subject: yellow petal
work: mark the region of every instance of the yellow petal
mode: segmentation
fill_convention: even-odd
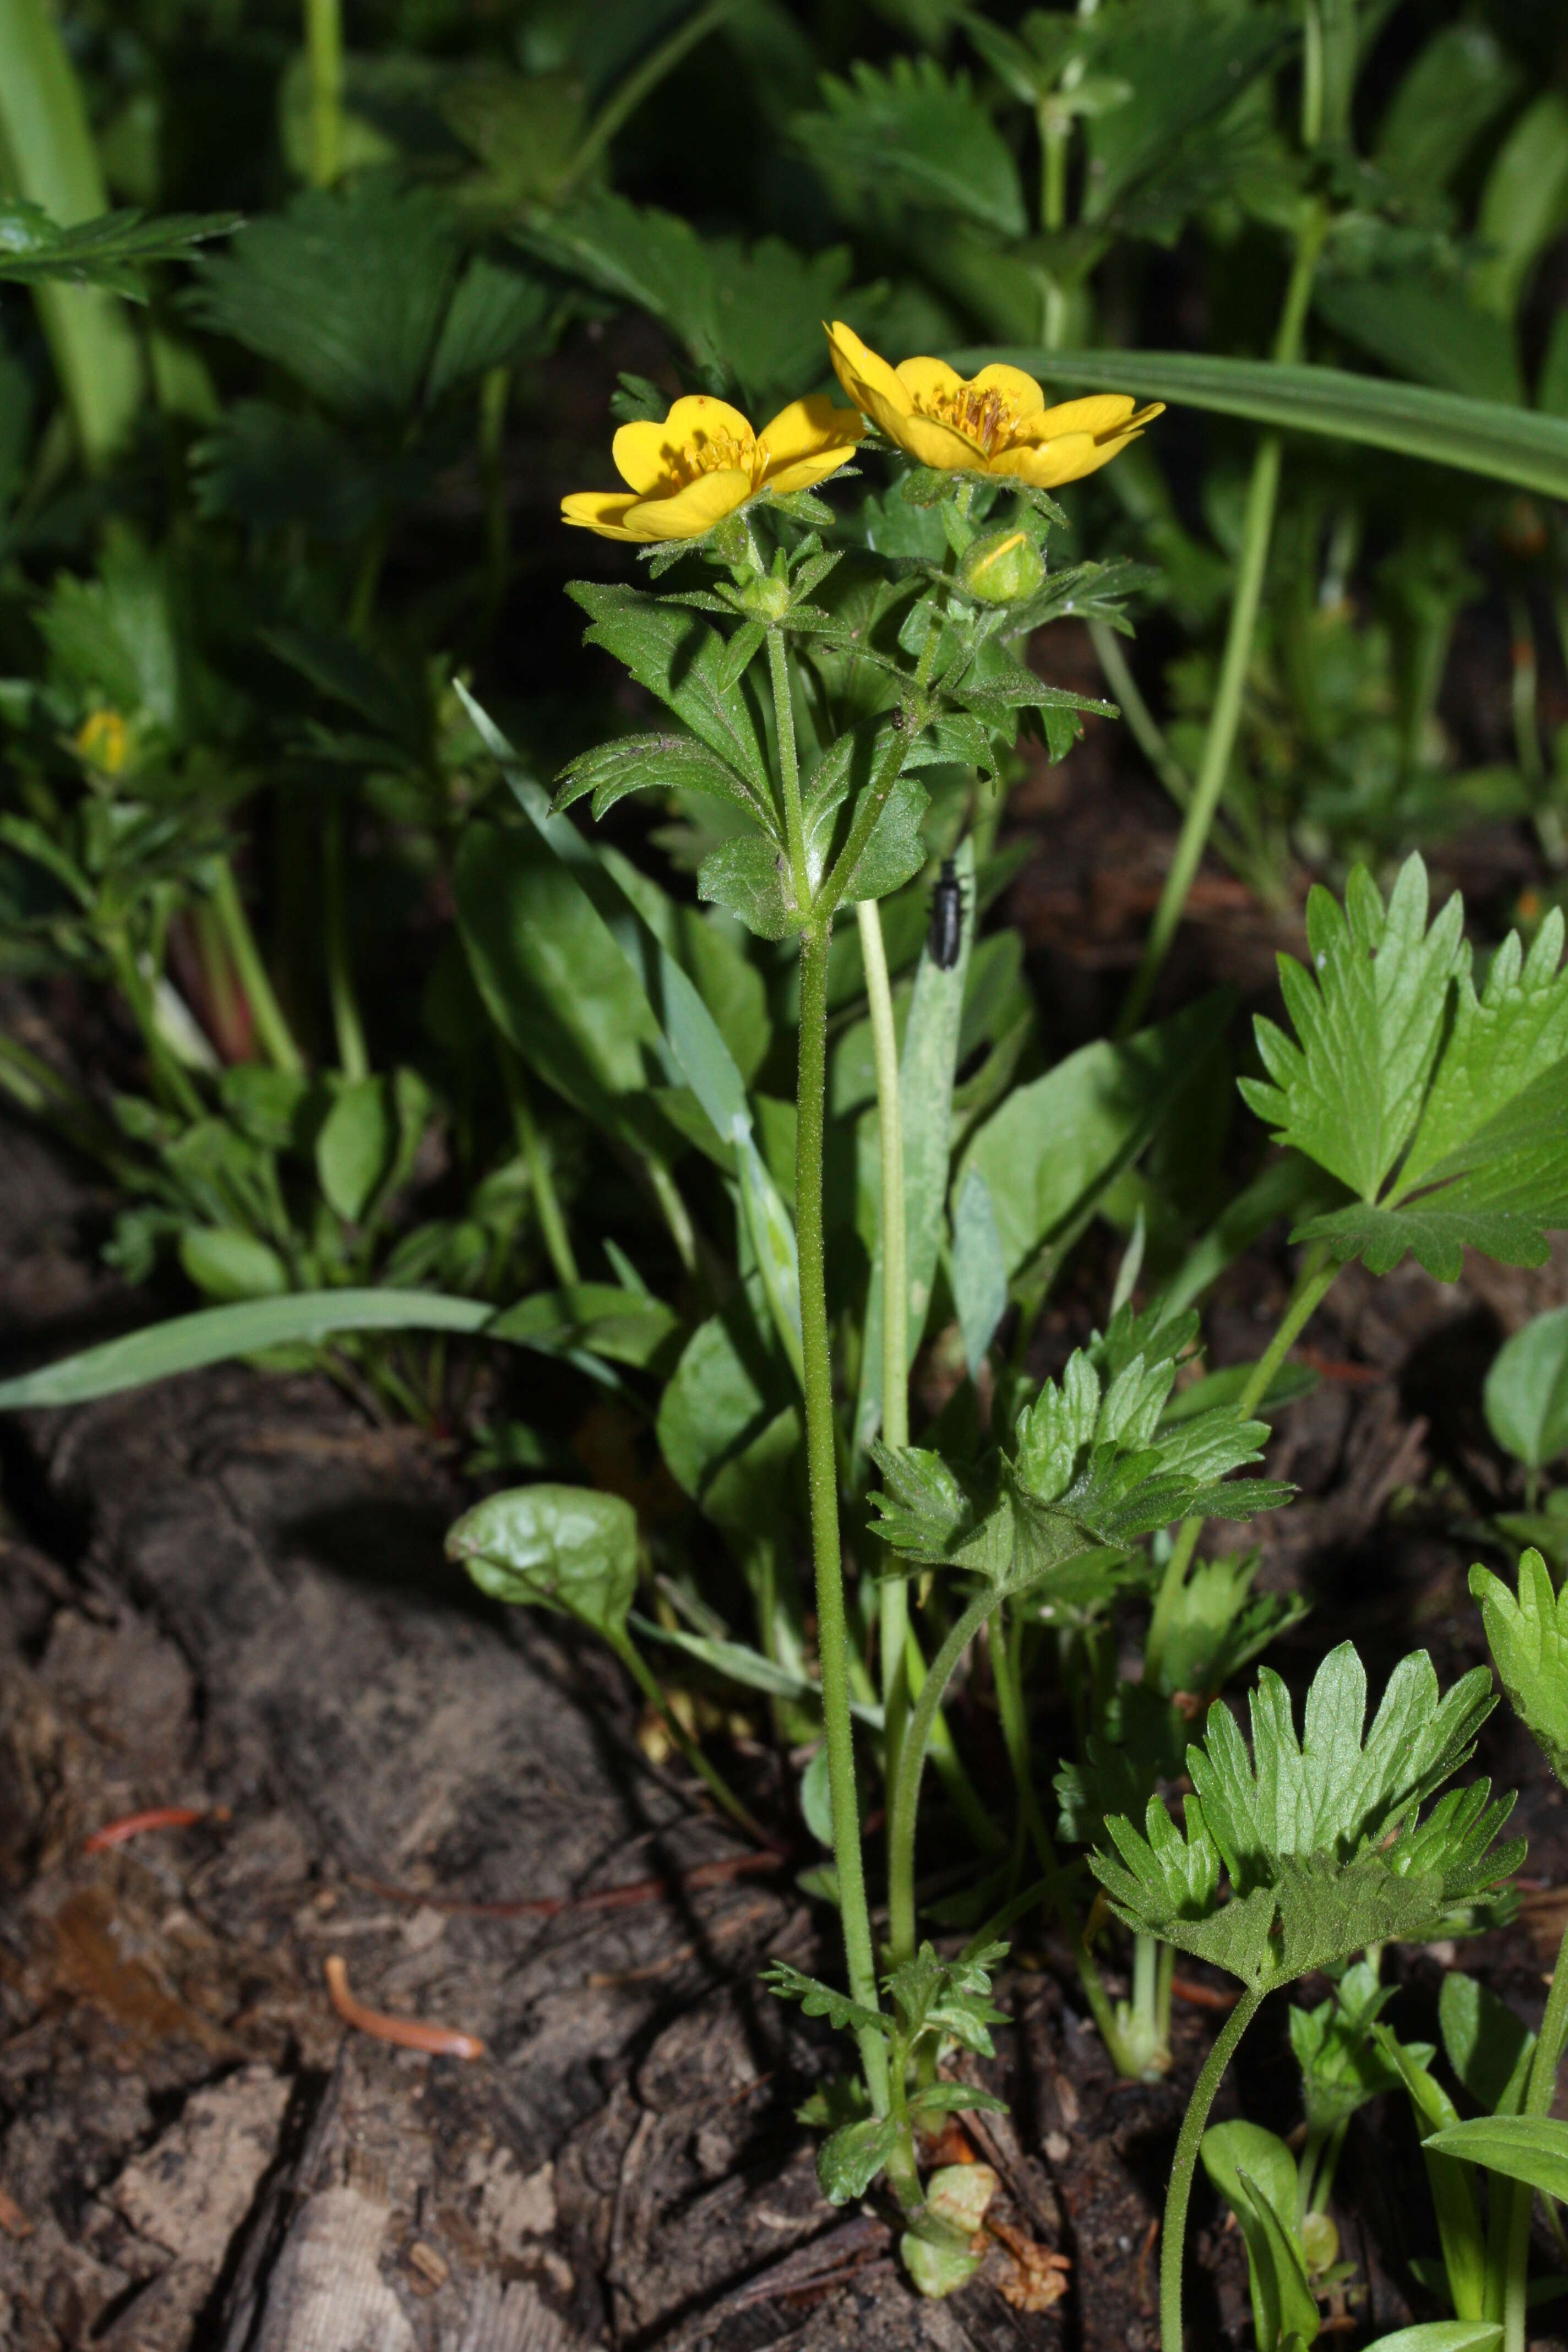
[[[896,371],[842,321],[834,321],[827,329],[832,365],[855,404],[883,423],[883,411],[895,415],[908,413],[911,404]]]
[[[1122,430],[1133,415],[1134,402],[1126,394],[1097,394],[1057,404],[1029,417],[1020,429],[1019,437],[1038,443],[1068,435],[1087,433],[1092,437]]]
[[[996,454],[986,469],[994,474],[1019,478],[1037,488],[1049,488],[1079,478],[1103,462],[1100,447],[1089,434],[1066,434],[1039,444],[1018,443]]]
[[[695,441],[729,439],[748,449],[755,441],[752,425],[742,414],[727,403],[709,395],[696,394],[678,398],[662,424],[642,419],[621,426],[614,437],[611,452],[618,471],[635,492],[644,496],[673,482],[679,454]]]
[[[826,478],[848,461],[855,452],[853,444],[838,444],[819,451],[809,457],[799,458],[782,467],[769,470],[764,478],[769,488],[784,494],[808,488]]]
[[[1082,478],[1100,468],[1140,435],[1133,430],[1097,441],[1087,434],[1063,435],[1043,444],[1016,446],[992,460],[991,472],[1015,476],[1038,488],[1050,488]]]
[[[981,394],[994,391],[1001,394],[1020,423],[1034,417],[1044,409],[1044,394],[1038,383],[1024,371],[1004,363],[993,363],[983,369],[972,381],[970,389]]]
[[[750,472],[737,468],[722,468],[700,476],[670,497],[633,501],[627,518],[629,534],[642,539],[665,541],[700,537],[752,497],[753,486]]]
[[[567,524],[592,529],[602,535],[623,540],[638,540],[643,534],[625,527],[625,517],[636,500],[625,492],[587,491],[565,496],[562,501],[562,520]]]
[[[767,446],[769,478],[775,467],[837,446],[857,443],[866,430],[860,412],[837,405],[826,395],[816,395],[794,401],[765,425],[758,436]]]
[[[894,372],[911,400],[929,407],[963,393],[966,383],[949,364],[936,358],[919,356],[901,361]]]
[[[984,470],[986,460],[979,448],[952,428],[918,414],[911,414],[885,427],[898,443],[921,464],[931,468],[949,470]]]

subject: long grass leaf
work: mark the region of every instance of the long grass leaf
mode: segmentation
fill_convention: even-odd
[[[319,1343],[341,1332],[415,1328],[467,1333],[479,1332],[496,1311],[488,1302],[424,1292],[345,1288],[257,1299],[195,1311],[111,1340],[0,1385],[0,1410],[73,1404],[279,1346]]]
[[[1127,393],[1246,418],[1266,425],[1316,433],[1378,447],[1519,486],[1552,498],[1568,499],[1568,419],[1343,370],[1173,352],[1069,352],[986,349],[959,352],[954,362],[966,373],[998,359],[1026,369],[1054,384]]]

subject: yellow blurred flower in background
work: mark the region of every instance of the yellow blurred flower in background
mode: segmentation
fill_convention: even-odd
[[[840,320],[826,329],[834,369],[851,399],[889,438],[924,467],[1016,478],[1036,488],[1051,488],[1085,476],[1109,462],[1164,409],[1161,402],[1138,410],[1129,394],[1098,394],[1047,407],[1040,385],[1023,370],[994,363],[968,381],[940,359],[915,356],[892,367]]]
[[[563,520],[614,538],[646,542],[699,538],[763,491],[787,493],[809,488],[847,463],[865,428],[861,415],[818,395],[792,402],[757,433],[741,412],[722,400],[699,394],[677,399],[663,424],[642,420],[623,425],[614,436],[611,453],[628,491],[573,493],[563,499]]]
[[[89,713],[73,740],[72,747],[86,766],[105,776],[117,776],[125,769],[130,747],[130,730],[122,713],[111,708],[101,708]]]

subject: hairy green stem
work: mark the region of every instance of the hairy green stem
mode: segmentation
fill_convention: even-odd
[[[1167,2194],[1162,2235],[1160,2316],[1162,2352],[1183,2352],[1182,2289],[1185,2228],[1192,2185],[1209,2112],[1227,2065],[1264,1998],[1264,1991],[1249,1988],[1245,1991],[1221,2030],[1202,2069],[1182,2121]]]
[[[564,1286],[574,1286],[581,1279],[549,1160],[548,1151],[535,1119],[523,1066],[512,1045],[497,1032],[496,1045],[514,1131],[526,1165],[542,1239],[558,1280]]]
[[[874,1050],[880,1154],[882,1271],[882,1437],[889,1448],[902,1449],[909,1444],[907,1228],[904,1160],[899,1054],[891,992],[879,907],[875,900],[862,900],[857,908]],[[889,1784],[895,1776],[909,1696],[906,1641],[909,1621],[907,1581],[897,1574],[882,1583],[879,1599],[879,1641],[885,1725],[885,1771]]]
[[[258,1037],[275,1068],[291,1075],[301,1075],[306,1065],[285,1018],[248,920],[229,858],[219,857],[212,903],[218,925],[251,1013]]]
[[[1138,969],[1120,1013],[1116,1034],[1124,1038],[1136,1028],[1176,933],[1212,828],[1233,755],[1266,573],[1281,467],[1281,436],[1272,432],[1262,436],[1256,453],[1247,492],[1237,580],[1215,702],[1209,719],[1200,765],[1171,866]],[[1315,268],[1326,226],[1323,215],[1316,211],[1300,232],[1274,352],[1277,362],[1289,362],[1298,356]]]
[[[808,1485],[816,1580],[818,1647],[834,1847],[849,1990],[855,2000],[871,2011],[879,2007],[872,1932],[865,1886],[850,1709],[849,1652],[840,1545],[832,1370],[826,1310],[824,1203],[824,1153],[829,927],[825,920],[802,934],[797,1114],[796,1204]],[[881,2032],[868,2028],[858,2036],[868,2089],[877,2113],[888,2112],[887,2044]]]
[[[790,873],[798,911],[804,918],[811,909],[811,887],[804,840],[804,827],[793,705],[784,638],[780,631],[769,629],[766,641],[774,712]]]
[[[306,41],[310,87],[310,176],[315,186],[328,187],[336,181],[342,166],[343,49],[341,0],[305,0]]]
[[[345,815],[340,796],[334,794],[328,807],[322,833],[323,942],[330,1002],[340,1065],[343,1076],[352,1082],[368,1076],[371,1066],[353,982],[349,931],[345,856]]]
[[[1247,1419],[1262,1402],[1289,1351],[1339,1275],[1340,1265],[1316,1249],[1308,1255],[1272,1340],[1254,1368],[1236,1403],[1237,1419]],[[1159,1674],[1173,1611],[1184,1583],[1186,1571],[1205,1522],[1199,1517],[1184,1520],[1161,1581],[1145,1646],[1144,1676],[1151,1681]]]

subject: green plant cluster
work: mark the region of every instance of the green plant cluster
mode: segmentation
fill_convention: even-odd
[[[1382,1946],[1465,1936],[1507,1907],[1506,1801],[1455,1780],[1491,1701],[1484,1669],[1441,1696],[1424,1653],[1404,1661],[1366,1728],[1366,1673],[1347,1644],[1319,1668],[1300,1737],[1280,1676],[1257,1672],[1248,1745],[1222,1695],[1304,1611],[1207,1528],[1289,1507],[1262,1460],[1273,1420],[1315,1377],[1291,1352],[1345,1266],[1539,1265],[1568,1216],[1567,749],[1544,739],[1539,673],[1568,643],[1558,499],[1568,494],[1568,332],[1541,304],[1568,211],[1568,104],[1549,26],[1530,10],[1381,0],[1115,0],[1057,10],[906,0],[802,15],[766,0],[375,6],[216,11],[82,6],[14,0],[0,24],[0,1090],[104,1178],[110,1264],[159,1297],[144,1328],[0,1384],[0,1408],[68,1403],[230,1357],[327,1370],[367,1408],[439,1430],[488,1490],[450,1532],[450,1555],[493,1599],[567,1612],[609,1646],[713,1800],[745,1835],[807,1841],[803,1885],[837,1916],[847,1989],[775,1966],[772,1988],[850,2038],[852,2068],[813,2100],[826,2196],[889,2195],[914,2283],[942,2294],[973,2272],[984,2185],[930,2161],[931,2126],[994,2097],[944,2067],[991,2056],[991,1986],[1014,1927],[1050,1922],[1119,2072],[1166,2071],[1176,1953],[1229,1970],[1241,1988],[1182,2127],[1162,2257],[1165,2352],[1179,2352],[1185,2201],[1200,2158],[1247,2240],[1259,2352],[1307,2344],[1355,2288],[1327,2209],[1350,2116],[1402,2089],[1424,2139],[1453,2315],[1387,2339],[1384,2352],[1521,2351],[1531,2189],[1568,2185],[1549,2123],[1568,1975],[1530,2053],[1454,1970],[1443,2045],[1476,2120],[1386,2021]],[[1169,874],[1113,1030],[1065,1052],[997,903],[1029,850],[1003,833],[1008,792],[1073,744],[1117,719],[1181,818]],[[1507,1694],[1558,1768],[1568,1747],[1560,1620],[1568,1347],[1560,1313],[1507,1342],[1484,1405],[1525,1486],[1484,1540],[1529,1544],[1516,1600],[1482,1570],[1477,1592]],[[1304,895],[1307,961],[1280,958],[1281,1013],[1240,1036],[1227,993],[1174,1002],[1162,977],[1205,850],[1276,913]],[[1265,1995],[1319,1970],[1331,1998],[1291,2012],[1306,2125],[1300,2158],[1252,2125],[1204,2126],[1226,2063]],[[1204,1309],[1226,1269],[1270,1234],[1296,1252],[1291,1286],[1255,1362],[1205,1365]],[[1519,827],[1537,879],[1513,912],[1433,901],[1430,869],[1478,822]],[[568,536],[620,424],[623,470],[661,446],[660,530],[637,550]],[[830,393],[843,441],[806,487],[779,487],[738,430]],[[836,317],[980,437],[926,442],[853,389]],[[1064,461],[1046,490],[994,436],[1036,379]],[[774,1779],[758,1793],[708,1733],[741,1706],[773,1736]],[[1463,713],[1498,614],[1512,646],[1500,739]],[[1088,1288],[1120,1256],[1050,1378],[1042,1318],[1069,1272]],[[1173,275],[1204,320],[1200,351],[1162,351]],[[1122,445],[1134,394],[1177,409]]]

